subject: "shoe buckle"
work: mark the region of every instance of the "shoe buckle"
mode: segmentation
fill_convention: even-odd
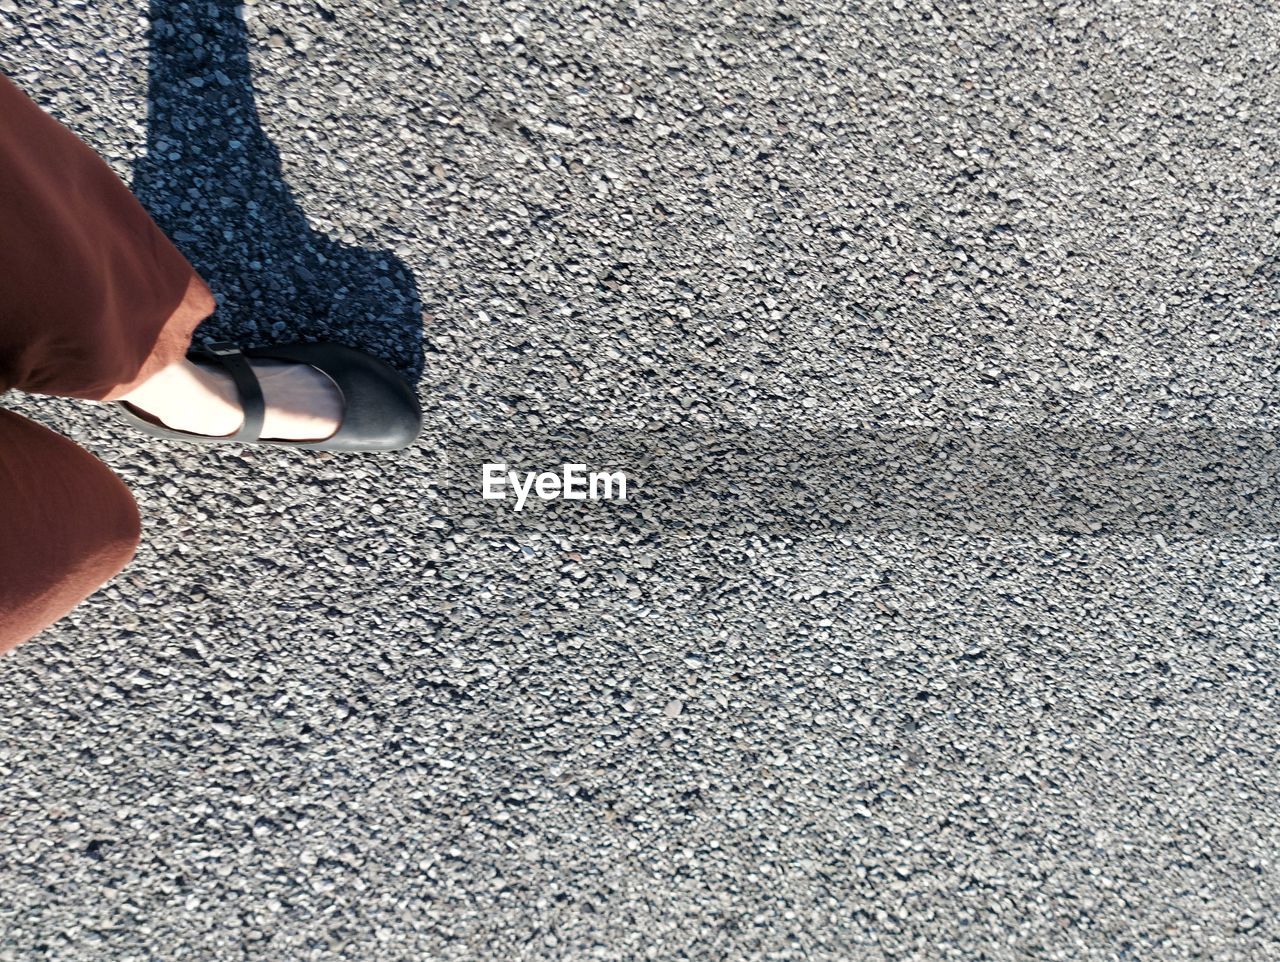
[[[228,341],[218,341],[214,342],[206,342],[204,349],[209,353],[218,356],[232,356],[241,353],[241,348],[236,343]]]

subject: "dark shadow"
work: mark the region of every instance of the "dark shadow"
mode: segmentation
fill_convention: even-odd
[[[226,339],[241,343],[278,343],[294,340],[334,340],[370,351],[416,380],[421,372],[423,357],[422,307],[413,273],[390,251],[364,249],[337,242],[312,229],[283,178],[278,153],[261,128],[254,95],[246,29],[233,0],[152,0],[150,5],[148,131],[146,155],[136,164],[132,190],[219,296],[220,310],[198,330],[197,339]]]

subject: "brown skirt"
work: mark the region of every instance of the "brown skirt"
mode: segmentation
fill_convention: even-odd
[[[118,397],[185,354],[195,327],[215,309],[210,290],[113,172],[91,149],[39,108],[4,77],[0,75],[0,389],[100,400]],[[0,652],[48,627],[127,564],[138,542],[138,514],[130,493],[100,461],[71,442],[14,413],[0,410]]]

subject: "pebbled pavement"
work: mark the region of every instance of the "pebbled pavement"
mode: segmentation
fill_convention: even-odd
[[[340,338],[373,349],[420,379],[428,429],[407,455],[350,457],[174,446],[132,435],[106,409],[48,398],[4,399],[94,450],[136,491],[147,532],[134,566],[65,621],[0,663],[0,960],[819,959],[1275,959],[1277,945],[1277,547],[1274,505],[1280,149],[1277,12],[1255,3],[710,3],[60,2],[0,0],[0,67],[105,155],[218,290],[211,336]],[[629,470],[638,486],[628,503],[533,503],[523,512],[480,498],[480,464],[499,459],[533,470],[577,460]]]

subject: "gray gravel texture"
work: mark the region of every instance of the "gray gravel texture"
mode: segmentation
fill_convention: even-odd
[[[407,455],[336,456],[175,446],[130,434],[107,409],[60,400],[5,398],[108,460],[137,493],[147,532],[134,566],[62,623],[0,662],[0,960],[949,959],[1279,959],[1276,500],[1280,15],[1267,3],[652,3],[168,2],[0,0],[0,66],[109,159],[216,287],[223,306],[209,330],[250,340],[334,336],[365,345],[419,375],[428,429]],[[532,469],[582,459],[632,470],[640,490],[624,503],[536,503],[522,513],[480,498],[479,463],[498,456]]]

